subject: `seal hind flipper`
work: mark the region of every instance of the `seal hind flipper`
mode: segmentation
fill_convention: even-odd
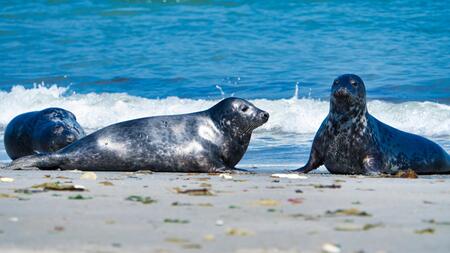
[[[362,163],[362,167],[365,172],[366,175],[378,175],[382,173],[383,169],[382,162],[379,156],[372,155],[368,155],[363,159]]]
[[[36,168],[49,170],[56,169],[58,168],[61,163],[61,156],[56,154],[40,154],[36,155],[33,155],[22,157],[13,161],[7,166],[5,167],[6,169],[19,170],[27,170]]]

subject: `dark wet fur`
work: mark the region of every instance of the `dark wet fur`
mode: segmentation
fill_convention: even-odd
[[[251,138],[252,130],[268,121],[268,114],[244,100],[236,98],[227,98],[208,110],[200,112],[180,115],[151,117],[132,120],[119,123],[106,127],[95,132],[53,154],[28,156],[13,162],[9,167],[13,169],[32,167],[38,167],[42,169],[52,169],[56,168],[95,171],[127,171],[148,170],[164,172],[212,172],[230,170],[239,162],[245,153]],[[245,114],[240,110],[246,110]]]
[[[4,138],[5,148],[8,155],[13,160],[21,157],[36,154],[49,153],[54,152],[68,145],[85,136],[84,130],[76,120],[76,117],[69,111],[59,108],[48,108],[41,111],[29,112],[17,116],[7,125]]]
[[[393,174],[400,170],[412,169],[419,174],[450,174],[450,156],[437,144],[420,136],[398,130],[381,122],[367,112],[364,83],[358,76],[347,74],[337,78],[333,84],[329,114],[323,122],[314,139],[308,164],[296,171],[306,173],[323,165],[332,173],[339,174],[375,174],[384,173]]]

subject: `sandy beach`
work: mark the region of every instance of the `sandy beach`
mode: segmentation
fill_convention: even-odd
[[[269,252],[448,252],[450,245],[448,238],[450,231],[450,199],[449,176],[430,176],[417,179],[389,178],[376,178],[314,174],[299,179],[276,178],[269,174],[230,174],[221,175],[137,172],[133,173],[93,173],[54,171],[19,171],[1,170],[0,177],[0,252]]]

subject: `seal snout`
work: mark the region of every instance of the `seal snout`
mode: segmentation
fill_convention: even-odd
[[[349,90],[345,87],[341,87],[337,89],[333,94],[333,96],[337,98],[341,98],[348,97],[350,94]]]
[[[64,126],[60,125],[55,125],[57,126],[54,126],[52,131],[54,132],[52,133],[59,135],[57,134],[61,134],[63,133],[65,129]]]
[[[270,116],[268,112],[264,111],[260,111],[262,112],[259,112],[259,116],[263,122],[264,123],[266,123],[268,120]]]
[[[70,134],[66,136],[66,139],[67,143],[72,143],[76,140],[76,136],[72,134]]]
[[[266,119],[264,120],[268,120],[270,116],[268,112],[264,111],[262,111],[261,114],[261,118]]]

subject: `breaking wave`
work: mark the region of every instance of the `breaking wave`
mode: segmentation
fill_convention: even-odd
[[[151,99],[129,95],[125,93],[100,93],[78,94],[70,91],[68,87],[38,85],[33,88],[27,89],[22,86],[15,86],[8,92],[0,90],[0,128],[3,129],[10,120],[18,114],[30,111],[39,110],[49,107],[60,107],[71,111],[77,116],[78,120],[83,127],[92,130],[100,128],[110,124],[130,119],[151,116],[169,114],[179,114],[203,110],[207,109],[215,104],[219,100],[188,99],[176,97],[169,97],[161,99]],[[450,106],[432,102],[412,102],[394,103],[376,100],[369,102],[368,107],[371,114],[386,123],[402,130],[428,136],[450,136]],[[328,112],[329,102],[307,98],[295,98],[274,100],[262,99],[251,100],[255,105],[269,112],[271,116],[269,122],[262,126],[259,131],[279,132],[308,134],[315,132]]]

